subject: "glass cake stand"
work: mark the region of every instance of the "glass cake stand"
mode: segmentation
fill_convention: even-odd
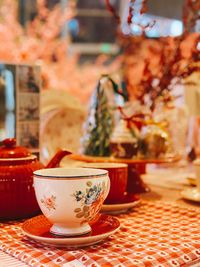
[[[128,159],[109,157],[97,157],[80,154],[73,154],[68,156],[74,160],[86,162],[91,163],[91,162],[96,163],[104,162],[119,163],[126,163],[128,166],[128,178],[127,193],[134,194],[138,194],[148,192],[150,191],[149,187],[144,183],[140,175],[145,173],[146,171],[146,165],[149,164],[167,164],[179,162],[178,161],[182,158],[178,155],[170,155],[163,158],[151,159]]]

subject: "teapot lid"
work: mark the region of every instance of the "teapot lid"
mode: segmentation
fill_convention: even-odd
[[[0,147],[0,158],[25,158],[30,156],[31,154],[31,153],[28,149],[24,148],[26,147],[16,146],[16,139],[14,138],[8,138],[2,141],[3,144],[4,145]]]

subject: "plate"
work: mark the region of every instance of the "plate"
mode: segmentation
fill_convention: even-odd
[[[75,108],[82,109],[83,107],[83,105],[81,105],[80,101],[73,96],[68,92],[64,90],[59,90],[52,89],[48,90],[42,90],[41,93],[41,115],[46,114],[47,112],[52,110],[56,108],[66,107],[67,108],[72,108],[77,107]]]
[[[197,181],[195,175],[194,177],[192,176],[188,177],[187,178],[188,181],[191,185],[196,186],[197,185]]]
[[[141,203],[141,201],[137,195],[125,195],[125,197],[123,201],[122,201],[123,203],[108,204],[104,204],[102,207],[101,211],[104,213],[114,214],[118,214],[125,213],[130,209],[136,206]]]
[[[188,188],[184,190],[181,193],[181,195],[184,199],[193,201],[198,202],[200,202],[200,192],[196,189],[198,188]]]
[[[80,139],[82,135],[83,128],[83,124],[85,120],[85,115],[84,111],[76,108],[66,107],[58,108],[49,111],[42,115],[41,120],[41,129],[40,133],[41,139],[40,138],[41,146],[41,162],[48,163],[49,159],[53,157],[58,150],[64,148],[72,152],[78,152],[80,145]]]
[[[50,233],[50,229],[52,225],[47,219],[44,215],[40,215],[27,220],[23,223],[22,228],[23,233],[27,236],[35,240],[46,244],[55,246],[74,247],[82,247],[92,245],[102,241],[106,238],[115,233],[120,227],[120,223],[118,219],[111,216],[111,215],[102,214],[98,216],[95,222],[91,223],[90,225],[93,230],[89,233],[84,235],[71,237],[62,237],[54,235]]]

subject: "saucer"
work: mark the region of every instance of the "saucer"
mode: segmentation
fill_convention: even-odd
[[[190,177],[187,177],[188,182],[192,185],[195,186],[197,185],[197,180],[194,174],[194,176],[191,175]]]
[[[27,220],[23,223],[22,228],[23,233],[27,236],[35,240],[46,244],[55,246],[74,247],[82,247],[92,245],[102,241],[109,236],[115,233],[120,227],[120,223],[117,218],[115,218],[109,215],[100,214],[98,218],[94,222],[90,224],[92,231],[87,234],[78,236],[66,237],[57,236],[50,233],[50,229],[52,225],[47,219],[44,215],[40,215]]]
[[[198,188],[188,188],[186,189],[181,192],[181,196],[186,199],[189,200],[193,201],[200,202],[200,192],[196,189]]]
[[[127,212],[130,209],[136,206],[141,202],[139,198],[139,196],[135,195],[131,195],[127,194],[121,202],[122,203],[105,204],[102,207],[101,212],[112,214],[118,214]]]

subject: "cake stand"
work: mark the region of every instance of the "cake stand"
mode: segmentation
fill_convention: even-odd
[[[173,155],[167,156],[163,158],[153,159],[126,159],[110,157],[97,157],[80,154],[73,154],[68,156],[74,160],[86,162],[90,163],[93,162],[99,163],[101,162],[122,163],[126,163],[128,166],[128,176],[127,193],[134,194],[138,194],[148,192],[150,191],[149,187],[142,180],[140,175],[145,173],[146,171],[146,165],[149,164],[168,164],[177,162],[182,158],[178,155]]]

